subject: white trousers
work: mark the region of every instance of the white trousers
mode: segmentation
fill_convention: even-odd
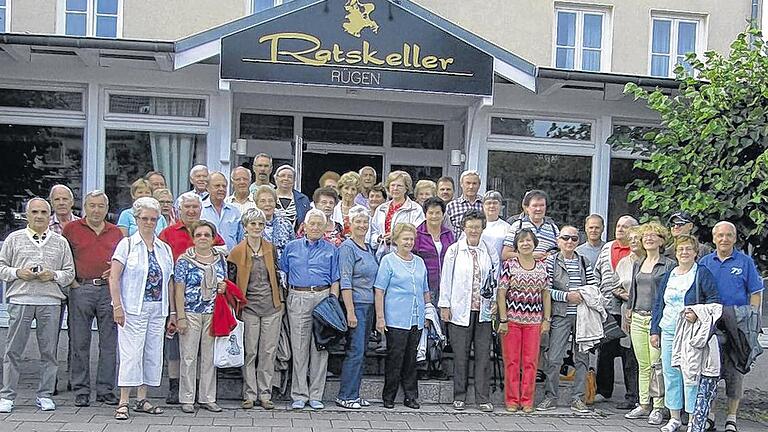
[[[140,315],[125,314],[125,325],[117,326],[118,332],[119,360],[118,387],[135,387],[143,385],[154,386],[159,386],[161,382],[163,359],[163,348],[166,320],[162,308],[162,302],[144,302]]]

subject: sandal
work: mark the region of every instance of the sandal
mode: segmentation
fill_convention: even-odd
[[[361,407],[360,403],[356,400],[348,400],[336,399],[335,402],[337,406],[347,409],[361,409]]]
[[[706,419],[705,427],[705,431],[708,432],[712,432],[717,430],[716,426],[715,421],[709,418]]]
[[[143,399],[136,402],[134,409],[137,412],[141,412],[154,415],[162,414],[164,412],[163,408],[157,406],[153,406],[147,399]]]
[[[115,409],[114,414],[114,418],[117,420],[128,420],[129,418],[129,407],[128,403],[122,403]]]
[[[723,429],[727,432],[738,432],[738,429],[735,421],[729,420],[728,419],[725,423],[725,429]]]

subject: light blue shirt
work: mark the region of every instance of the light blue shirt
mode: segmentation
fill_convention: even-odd
[[[363,249],[350,238],[344,241],[340,246],[338,250],[340,274],[340,284],[341,290],[352,289],[353,303],[370,304],[374,302],[373,285],[377,275],[378,265],[373,251],[367,243]]]
[[[423,260],[418,256],[414,255],[411,261],[402,260],[395,252],[385,255],[380,264],[374,285],[375,288],[384,291],[384,310],[386,326],[408,330],[415,326],[423,330],[425,319],[425,305],[424,294],[429,292],[426,267]]]
[[[337,248],[327,241],[323,239],[311,241],[305,237],[288,242],[279,259],[279,269],[286,273],[289,285],[301,287],[320,286],[328,286],[339,281],[338,252]]]
[[[236,206],[227,203],[223,203],[221,214],[218,213],[210,200],[204,200],[202,210],[201,219],[211,222],[216,226],[218,233],[224,240],[228,251],[230,251],[244,238],[244,231],[241,222],[241,215],[239,210]]]
[[[120,227],[126,228],[128,231],[128,236],[131,236],[137,232],[138,228],[136,220],[131,207],[122,211],[119,217],[118,221],[116,225]],[[159,235],[161,231],[167,227],[167,222],[165,218],[161,215],[158,219],[155,230],[154,230],[156,235]]]

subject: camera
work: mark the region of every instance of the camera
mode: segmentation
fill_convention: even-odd
[[[31,271],[34,273],[39,273],[43,270],[41,265],[36,265],[32,267]]]

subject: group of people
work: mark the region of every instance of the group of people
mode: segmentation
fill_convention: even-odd
[[[503,196],[496,190],[480,194],[481,177],[476,171],[464,171],[459,178],[460,195],[455,197],[452,177],[414,182],[405,171],[392,171],[380,185],[374,168],[324,176],[311,199],[294,188],[295,169],[287,164],[273,170],[270,155],[258,154],[251,168],[237,167],[227,176],[199,164],[190,171],[191,190],[176,197],[168,190],[162,173],[152,171],[131,185],[132,207],[121,212],[116,225],[106,221],[110,199],[98,189],[83,196],[83,219],[72,214],[74,196],[64,184],[52,187],[49,200],[33,197],[26,204],[28,226],[7,236],[0,252],[0,279],[5,280],[10,320],[0,402],[0,413],[13,410],[21,358],[34,318],[43,367],[36,402],[42,410],[52,410],[58,365],[56,351],[63,306],[68,306],[70,378],[76,406],[90,405],[90,324],[96,318],[99,332],[99,359],[95,385],[96,401],[116,405],[115,418],[128,420],[130,391],[137,388],[133,411],[160,414],[164,410],[147,400],[147,386],[160,386],[164,363],[169,377],[168,404],[180,403],[182,412],[195,413],[196,406],[217,413],[214,342],[234,313],[244,324],[243,408],[273,409],[272,392],[281,337],[290,340],[292,409],[322,409],[329,353],[313,333],[313,311],[330,298],[343,308],[348,329],[336,405],[355,410],[371,404],[359,394],[369,336],[374,328],[386,339],[385,385],[381,397],[385,408],[393,408],[401,386],[406,407],[419,409],[416,357],[423,351],[428,330],[447,340],[454,354],[452,371],[455,410],[465,410],[471,363],[474,369],[474,399],[479,410],[493,412],[490,391],[492,342],[497,332],[503,356],[506,409],[511,412],[553,409],[558,405],[560,370],[569,352],[575,370],[571,408],[582,413],[590,409],[584,396],[591,353],[597,353],[597,402],[611,399],[614,385],[613,360],[622,357],[626,400],[616,405],[631,419],[647,418],[649,423],[661,425],[665,406],[670,418],[661,431],[670,432],[681,428],[683,410],[691,415],[690,430],[705,430],[714,420],[709,410],[719,376],[725,377],[729,401],[726,430],[734,430],[743,377],[723,354],[711,333],[725,306],[759,307],[763,283],[751,258],[734,248],[737,229],[725,220],[712,228],[716,250],[707,254],[692,233],[692,217],[682,211],[670,217],[671,232],[656,221],[641,225],[630,215],[619,218],[613,242],[603,243],[604,219],[595,213],[585,220],[586,241],[580,245],[580,229],[569,225],[559,227],[547,214],[547,193],[533,189],[522,198],[522,214],[502,220]],[[651,374],[660,359],[664,374],[665,398],[649,397]],[[534,406],[537,371],[545,377],[544,398]]]

